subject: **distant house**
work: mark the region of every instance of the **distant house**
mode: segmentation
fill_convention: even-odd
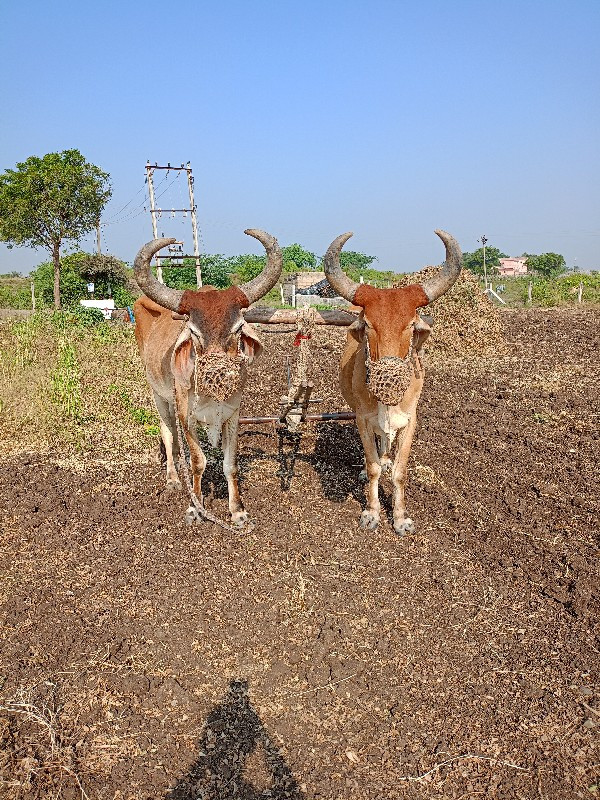
[[[498,268],[498,273],[502,276],[519,276],[527,274],[526,257],[522,256],[520,257],[508,257],[499,259],[500,264]]]

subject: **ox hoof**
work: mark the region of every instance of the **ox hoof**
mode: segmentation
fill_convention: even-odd
[[[170,494],[175,491],[180,491],[182,488],[182,483],[178,480],[168,480],[166,484],[166,492]]]
[[[383,474],[391,472],[393,464],[392,460],[387,456],[383,456],[380,463],[382,475]]]
[[[394,522],[394,529],[396,533],[400,536],[404,536],[406,534],[413,534],[416,532],[416,528],[414,522],[408,517],[402,520]]]
[[[194,523],[202,521],[201,520],[200,516],[193,505],[190,505],[185,513],[185,522],[187,526],[192,526]]]
[[[360,520],[360,526],[367,530],[374,530],[377,528],[379,521],[379,516],[377,513],[367,510],[362,512]]]
[[[249,521],[249,517],[248,513],[244,510],[237,512],[231,514],[232,523],[237,527],[242,528]]]

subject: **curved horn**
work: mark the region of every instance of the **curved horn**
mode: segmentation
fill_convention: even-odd
[[[360,284],[353,281],[342,271],[340,264],[340,253],[343,246],[346,242],[354,233],[348,232],[337,237],[331,244],[328,249],[324,258],[324,269],[327,279],[336,292],[345,299],[352,303],[354,295]]]
[[[442,266],[441,271],[434,277],[424,283],[420,284],[430,302],[434,301],[451,288],[459,276],[462,266],[462,253],[460,247],[454,238],[447,232],[440,230],[435,230],[435,232],[444,243],[446,250],[446,260]]]
[[[161,283],[150,273],[150,262],[155,253],[164,247],[176,242],[176,238],[161,238],[150,241],[139,250],[134,262],[134,272],[135,278],[141,290],[149,297],[160,305],[172,311],[178,311],[183,292],[169,287]]]
[[[267,262],[261,273],[247,283],[243,284],[238,287],[246,296],[250,304],[262,297],[275,285],[281,275],[282,267],[282,253],[277,241],[274,237],[263,231],[256,229],[246,229],[244,233],[253,237],[260,241],[265,248],[267,256]]]

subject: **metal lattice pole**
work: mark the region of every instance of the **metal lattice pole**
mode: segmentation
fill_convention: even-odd
[[[150,210],[152,222],[153,238],[157,240],[158,236],[155,201],[154,189],[152,175],[153,177],[153,169],[148,161],[146,165],[148,187],[150,203]],[[155,256],[157,267],[157,278],[160,283],[164,283],[162,274],[162,270],[160,266],[160,260],[158,255]]]
[[[187,162],[187,175],[190,205],[194,251],[196,271],[197,288],[201,288],[202,284],[201,263],[199,255],[198,236],[196,210],[196,206],[194,201],[193,186],[194,180],[191,169],[190,162]]]

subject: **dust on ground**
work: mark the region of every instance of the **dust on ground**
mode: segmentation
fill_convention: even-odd
[[[245,428],[239,442],[243,499],[256,525],[250,533],[231,534],[209,525],[184,527],[185,496],[165,493],[162,469],[150,459],[51,457],[33,452],[4,458],[2,470],[0,712],[0,796],[12,798],[225,800],[231,798],[516,798],[583,799],[598,794],[599,658],[598,522],[599,518],[597,347],[600,309],[503,313],[508,347],[495,358],[431,358],[409,467],[408,506],[419,532],[401,539],[392,530],[389,485],[383,482],[384,513],[379,531],[367,534],[357,526],[363,501],[360,443],[353,423],[323,423],[299,438],[281,437],[268,427]],[[254,371],[243,413],[271,413],[284,384],[285,357],[294,335],[265,334],[265,356]],[[318,330],[311,373],[324,411],[341,407],[335,371],[344,333]],[[205,482],[208,508],[225,518],[226,486],[216,452],[211,450]]]

